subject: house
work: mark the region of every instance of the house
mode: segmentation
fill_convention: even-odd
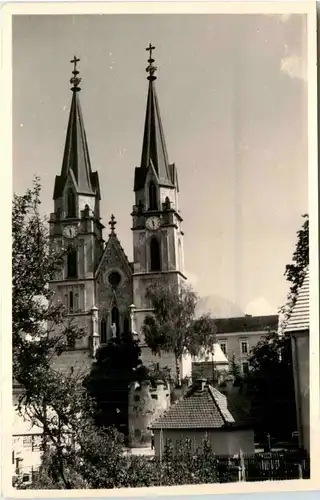
[[[32,473],[38,469],[41,463],[41,459],[42,453],[41,449],[43,432],[41,428],[33,425],[31,421],[25,416],[20,415],[16,409],[21,391],[21,388],[14,382],[13,389],[13,415],[12,450],[12,476],[21,478],[26,483],[31,481]]]
[[[153,423],[150,427],[154,433],[155,453],[157,457],[161,455],[167,442],[171,441],[173,445],[181,440],[190,440],[194,451],[200,446],[205,438],[210,441],[213,452],[219,455],[227,455],[232,456],[241,452],[249,454],[254,453],[254,432],[247,414],[237,408],[233,408],[226,396],[212,386],[204,379],[199,379],[182,398],[175,403],[157,419]]]
[[[245,315],[241,317],[219,318],[215,319],[217,331],[216,337],[221,349],[228,359],[230,364],[231,359],[234,358],[235,362],[239,365],[243,373],[246,373],[249,367],[248,359],[252,348],[256,346],[266,333],[271,330],[278,330],[278,315],[254,316]]]
[[[229,367],[229,362],[226,356],[223,352],[219,343],[214,343],[211,349],[202,349],[198,355],[199,356],[194,357],[192,363],[192,379],[195,380],[200,377],[205,378],[209,380],[217,380],[221,377],[218,376],[228,371]]]
[[[308,451],[310,450],[310,422],[309,399],[309,304],[309,269],[307,269],[305,277],[301,287],[298,292],[297,299],[284,330],[285,334],[290,335],[291,339],[294,377],[297,418],[299,441],[299,446]]]

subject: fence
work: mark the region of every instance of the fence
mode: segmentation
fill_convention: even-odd
[[[216,456],[220,469],[226,472],[220,476],[220,482],[224,482],[224,477],[230,478],[230,472],[236,468],[239,470],[239,480],[251,482],[256,481],[277,480],[306,479],[310,478],[310,459],[306,452],[302,451],[289,451],[283,452],[259,453],[252,455],[244,455],[242,458],[238,457],[229,458],[231,457]]]
[[[250,456],[244,456],[245,480],[250,481],[277,480],[302,479],[310,478],[310,460],[308,456],[305,452],[273,452],[269,453],[261,453]]]

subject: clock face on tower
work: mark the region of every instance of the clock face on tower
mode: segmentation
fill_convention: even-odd
[[[150,230],[157,230],[160,226],[160,218],[155,216],[151,216],[153,217],[149,217],[146,222],[146,227]]]
[[[71,239],[73,239],[77,234],[77,228],[76,226],[68,225],[67,227],[66,225],[63,231],[63,234],[66,238]]]

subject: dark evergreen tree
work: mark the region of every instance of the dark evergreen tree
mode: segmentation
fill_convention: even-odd
[[[136,379],[136,370],[141,364],[140,356],[141,352],[137,341],[133,339],[131,333],[127,333],[118,338],[113,338],[108,341],[106,345],[97,350],[96,359],[88,376],[84,381],[84,385],[90,395],[96,402],[97,411],[96,414],[96,421],[98,425],[103,427],[114,426],[120,431],[126,435],[128,431],[128,398],[129,384]]]

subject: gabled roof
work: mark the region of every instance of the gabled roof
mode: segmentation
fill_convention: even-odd
[[[104,266],[105,263],[107,267],[115,267],[113,262],[111,265],[108,261],[108,254],[110,253],[117,261],[117,266],[121,268],[126,271],[127,276],[132,276],[132,266],[128,259],[127,255],[126,255],[122,246],[115,232],[111,232],[105,246],[105,248],[96,271],[96,276],[98,276],[101,270]]]
[[[229,410],[226,396],[211,386],[202,382],[202,385],[198,382],[184,397],[176,402],[151,425],[151,429],[219,429],[233,427],[237,427],[243,423],[237,422]]]
[[[309,318],[310,314],[309,307],[309,294],[310,290],[309,271],[308,267],[302,284],[298,292],[296,301],[294,306],[291,312],[291,314],[285,327],[285,333],[302,331],[309,330]]]
[[[262,331],[268,329],[278,329],[278,322],[279,318],[278,315],[267,315],[265,316],[248,316],[225,318],[219,318],[215,319],[215,323],[217,328],[217,335],[225,333],[230,333],[253,332]]]
[[[56,176],[54,192],[54,200],[61,195],[70,171],[72,171],[75,180],[77,192],[85,194],[92,194],[99,193],[99,182],[97,172],[92,173],[86,134],[83,119],[79,96],[79,88],[76,92],[73,88],[73,92],[69,117],[61,172],[60,176]]]
[[[135,175],[134,190],[138,190],[143,188],[148,169],[152,161],[160,185],[175,185],[176,170],[174,165],[169,164],[167,151],[158,102],[154,81],[150,79],[149,83],[144,130],[142,153],[140,167],[135,168]]]

